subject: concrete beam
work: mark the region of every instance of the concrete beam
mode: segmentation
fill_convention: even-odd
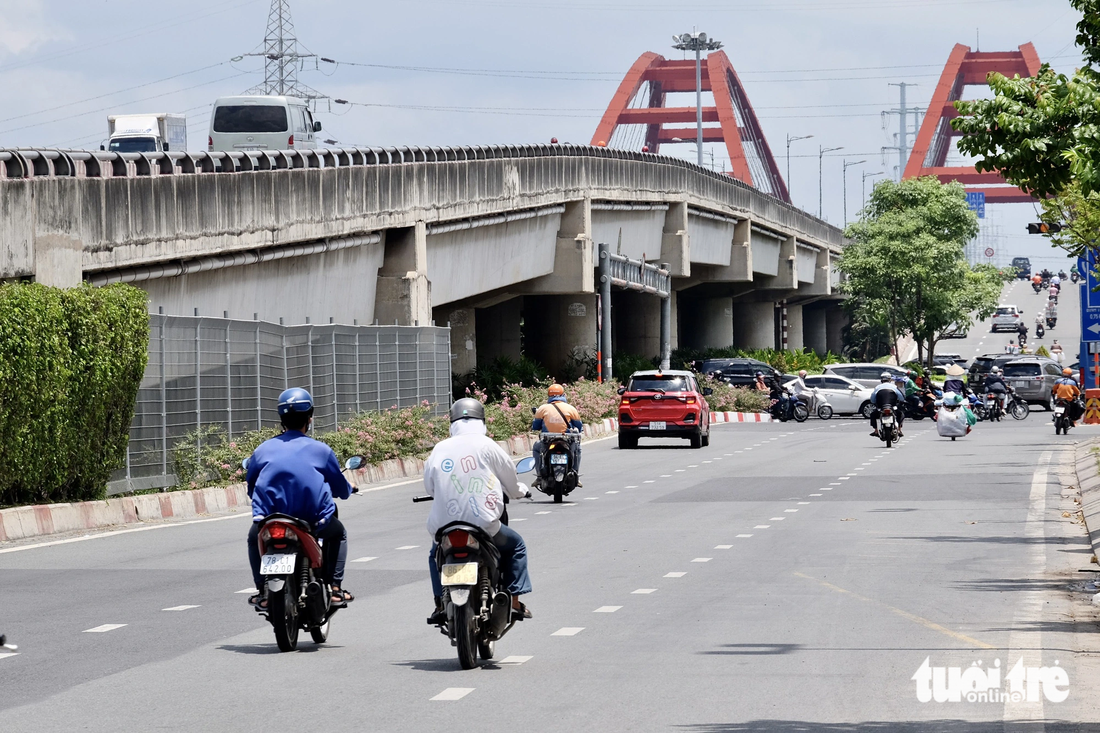
[[[595,292],[595,260],[592,225],[591,198],[567,203],[556,238],[553,273],[527,282],[514,289],[518,292],[541,294],[590,293]]]
[[[718,266],[694,265],[688,287],[702,283],[725,282],[731,283],[754,282],[753,270],[751,236],[751,222],[747,220],[741,220],[735,225],[730,252],[730,264],[726,266]]]
[[[760,289],[767,290],[797,291],[799,285],[798,278],[798,264],[797,239],[793,236],[788,236],[779,244],[778,271],[774,277],[757,277],[755,282]]]
[[[375,310],[375,317],[380,324],[413,325],[427,325],[432,320],[431,301],[431,286],[427,276],[427,239],[425,222],[419,220],[414,226],[391,230],[385,233],[383,242],[385,249],[382,267],[378,271]]]
[[[691,270],[688,213],[688,205],[685,201],[670,204],[665,216],[660,257],[657,261],[669,263],[672,276],[687,277],[691,275]]]

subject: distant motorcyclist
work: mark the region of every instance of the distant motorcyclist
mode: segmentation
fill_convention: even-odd
[[[1020,351],[1019,347],[1014,340],[1009,340],[1009,341],[1004,350],[1004,353],[1009,354],[1018,354]]]
[[[309,523],[314,537],[323,541],[322,579],[331,586],[332,604],[343,605],[355,598],[341,587],[347,551],[347,533],[337,516],[334,497],[347,499],[354,490],[343,476],[340,465],[331,447],[306,436],[313,421],[314,407],[313,400],[307,389],[289,388],[280,395],[276,409],[285,432],[257,446],[248,462],[246,478],[247,490],[252,502],[253,523],[248,535],[248,552],[257,594],[250,597],[248,602],[261,608],[266,607],[264,578],[260,573],[261,558],[258,543],[260,528],[266,516],[277,513],[286,514]]]
[[[770,393],[773,389],[766,382],[763,372],[757,371],[754,376],[754,380],[753,389],[760,392],[766,392]]]
[[[1022,349],[1026,345],[1028,337],[1028,327],[1021,321],[1017,326],[1018,342]]]
[[[1071,427],[1076,427],[1076,422],[1084,413],[1084,407],[1080,401],[1081,390],[1071,371],[1068,367],[1062,370],[1062,377],[1058,379],[1052,387],[1051,396],[1052,400],[1065,400],[1070,406]]]
[[[1053,358],[1055,359],[1057,363],[1062,364],[1064,357],[1064,349],[1057,339],[1054,339],[1052,344],[1049,350]]]
[[[1037,313],[1035,320],[1035,334],[1038,339],[1042,339],[1045,332],[1045,324],[1044,313],[1041,311]]]
[[[554,383],[548,389],[548,401],[537,409],[531,426],[532,431],[552,433],[583,432],[583,424],[579,412],[567,402],[564,386]],[[546,445],[540,440],[532,447],[539,481],[546,478],[544,463]],[[579,440],[573,440],[569,444],[573,469],[578,475],[577,487],[582,487],[579,477],[580,472],[581,449]]]
[[[476,399],[464,398],[455,402],[450,409],[450,437],[436,444],[426,462],[423,479],[427,494],[435,497],[426,527],[434,541],[428,558],[435,608],[427,623],[434,625],[444,624],[447,619],[442,600],[442,585],[435,559],[435,539],[440,529],[454,522],[468,523],[478,527],[491,536],[501,555],[500,569],[503,583],[507,585],[513,600],[513,619],[531,618],[532,614],[519,600],[519,596],[531,592],[525,542],[516,531],[501,523],[505,494],[513,499],[529,497],[531,492],[519,481],[515,466],[501,447],[487,435],[483,405]]]
[[[1062,279],[1062,275],[1056,274],[1051,276],[1050,283],[1051,287],[1060,287]]]
[[[870,399],[873,409],[870,420],[872,429],[871,435],[879,438],[878,424],[882,408],[888,406],[894,406],[904,401],[904,394],[893,382],[893,374],[884,371],[880,376],[880,384],[874,388]],[[900,410],[895,413],[898,427],[898,436],[902,437],[903,414]]]
[[[1009,388],[1002,375],[1000,367],[993,366],[984,381],[983,389],[985,394],[994,393],[1000,401],[1002,411],[1005,409]]]

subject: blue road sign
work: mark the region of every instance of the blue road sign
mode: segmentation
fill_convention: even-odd
[[[1078,261],[1078,269],[1083,277],[1080,293],[1081,299],[1081,336],[1082,342],[1095,342],[1100,341],[1100,291],[1100,283],[1097,279],[1095,253],[1090,250],[1087,257],[1081,257]]]
[[[968,208],[977,213],[978,218],[985,219],[985,207],[986,201],[984,192],[967,192],[966,199]]]

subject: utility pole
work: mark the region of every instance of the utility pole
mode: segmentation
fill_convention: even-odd
[[[265,58],[265,81],[247,90],[245,94],[258,95],[291,96],[307,100],[326,98],[323,94],[299,82],[297,78],[298,65],[304,59],[317,57],[298,43],[295,32],[288,0],[272,0],[262,49],[245,55]]]
[[[867,178],[872,177],[879,175],[883,175],[884,172],[879,172],[871,173],[863,172],[862,177],[862,189],[861,208],[865,207],[866,203],[866,182]]]
[[[852,166],[865,163],[865,160],[851,162],[847,161],[843,161],[843,197],[844,201],[843,210],[843,216],[844,226],[847,227],[847,206],[846,183],[846,173],[848,168]]]
[[[835,151],[842,150],[844,146],[829,148],[825,148],[819,145],[819,211],[818,215],[819,219],[823,218],[823,158],[826,153]]]
[[[897,115],[899,119],[899,130],[895,137],[896,146],[884,146],[882,150],[885,157],[885,151],[897,151],[898,155],[897,180],[901,180],[908,160],[909,152],[909,115],[912,114],[916,123],[921,110],[919,108],[909,107],[907,103],[907,88],[917,86],[916,84],[901,82],[903,83],[891,83],[890,86],[898,86],[900,90],[900,102],[899,107],[882,113],[883,126],[885,127],[887,115]]]
[[[697,138],[698,152],[697,161],[699,166],[703,167],[703,130],[702,109],[701,54],[703,50],[717,50],[722,47],[722,43],[713,39],[708,39],[707,33],[699,32],[695,32],[688,34],[674,35],[674,49],[688,51],[694,51],[696,56],[696,84],[697,106]]]

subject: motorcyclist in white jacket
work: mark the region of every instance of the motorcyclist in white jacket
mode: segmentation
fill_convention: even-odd
[[[426,528],[434,540],[428,558],[436,610],[427,622],[437,625],[446,621],[442,598],[442,587],[435,559],[437,534],[444,526],[457,522],[475,525],[489,534],[500,551],[502,580],[512,596],[514,616],[518,619],[531,618],[532,614],[519,600],[519,596],[531,592],[525,543],[520,535],[500,521],[504,508],[504,495],[514,499],[530,497],[528,488],[519,481],[515,466],[506,452],[486,434],[484,406],[474,398],[464,398],[455,402],[450,411],[450,437],[437,444],[424,465],[425,491],[434,498]]]

